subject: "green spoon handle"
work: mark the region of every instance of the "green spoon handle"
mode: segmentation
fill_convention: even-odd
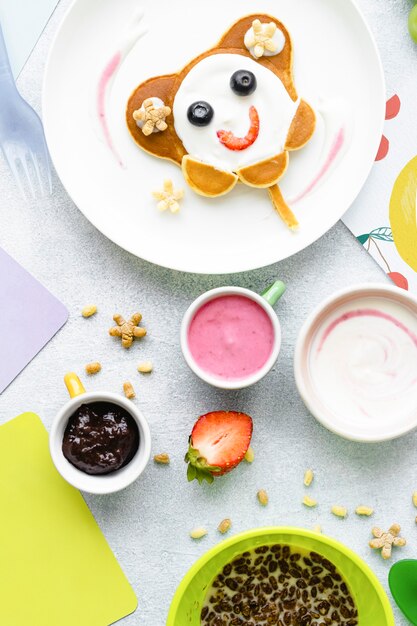
[[[284,293],[286,289],[286,286],[281,280],[276,281],[261,293],[262,297],[273,307],[276,303]]]

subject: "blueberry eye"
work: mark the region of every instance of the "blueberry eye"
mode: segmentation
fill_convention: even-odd
[[[196,126],[202,127],[209,125],[212,119],[213,119],[214,111],[211,105],[204,101],[197,101],[190,105],[187,111],[187,116],[190,123]]]
[[[247,96],[253,93],[256,89],[257,85],[257,81],[255,75],[251,72],[247,70],[239,70],[234,72],[230,80],[230,86],[232,90],[236,95],[241,96]]]

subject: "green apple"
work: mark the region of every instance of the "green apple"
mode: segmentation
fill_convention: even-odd
[[[408,26],[411,37],[417,44],[417,3],[409,13]]]

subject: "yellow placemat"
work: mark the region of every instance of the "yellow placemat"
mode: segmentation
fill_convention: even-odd
[[[0,625],[5,626],[108,626],[135,610],[137,603],[134,593],[80,493],[61,478],[50,458],[47,433],[38,416],[32,413],[24,413],[0,427]]]

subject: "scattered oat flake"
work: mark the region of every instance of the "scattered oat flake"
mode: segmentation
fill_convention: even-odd
[[[362,506],[358,506],[355,510],[355,513],[359,516],[369,516],[373,515],[374,511],[374,509],[370,507],[361,505]]]
[[[255,456],[253,448],[250,445],[244,457],[245,461],[249,463],[252,463],[254,460]]]
[[[263,506],[267,506],[269,501],[269,498],[267,492],[264,490],[262,489],[257,492],[257,496],[259,503]]]
[[[166,465],[170,463],[170,458],[168,454],[166,453],[162,453],[154,456],[154,462],[158,464],[164,464]]]
[[[232,523],[230,519],[229,518],[225,518],[225,519],[221,521],[218,527],[218,531],[222,534],[226,534],[230,529],[232,525]]]
[[[332,505],[331,512],[337,517],[342,518],[346,518],[348,514],[347,508],[342,506],[334,505],[333,507]]]
[[[412,501],[415,507],[417,507],[417,492],[414,492],[412,495]]]
[[[317,533],[322,534],[322,529],[321,525],[318,524],[313,527],[313,531]]]
[[[129,381],[127,381],[123,384],[123,388],[125,396],[129,399],[133,399],[135,396],[136,395],[134,389],[132,385]]]
[[[312,469],[307,469],[304,475],[304,484],[307,488],[308,487],[312,484],[314,477],[314,473]]]
[[[138,372],[143,373],[151,373],[153,370],[153,363],[150,361],[146,361],[139,363],[139,364],[137,368]]]
[[[208,534],[206,529],[202,527],[196,527],[198,528],[194,528],[190,533],[190,537],[193,539],[198,540],[202,538]]]
[[[306,495],[304,495],[302,503],[306,506],[312,508],[317,506],[317,500],[314,499]]]
[[[101,371],[102,367],[100,363],[98,362],[90,362],[92,363],[88,363],[85,367],[85,370],[88,375],[92,375],[96,374]]]
[[[84,318],[88,318],[94,315],[97,311],[97,306],[95,305],[87,305],[82,309],[81,313]]]

